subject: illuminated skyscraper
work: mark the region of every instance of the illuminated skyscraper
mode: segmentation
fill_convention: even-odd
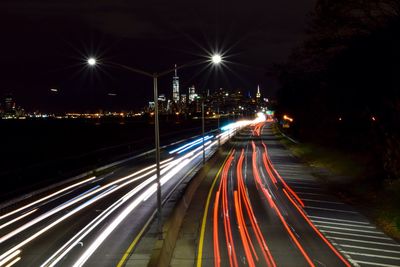
[[[195,87],[193,84],[190,88],[189,86],[189,102],[190,102],[194,101],[197,97],[198,96],[195,91]]]
[[[180,99],[182,104],[186,104],[187,102],[187,95],[185,94],[181,94]]]
[[[259,85],[258,84],[257,89],[256,98],[258,102],[260,100],[261,96]]]
[[[175,71],[173,79],[173,101],[176,103],[180,102],[179,101],[179,77],[177,75],[177,67],[175,63]]]

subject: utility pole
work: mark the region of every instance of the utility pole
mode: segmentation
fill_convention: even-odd
[[[205,163],[205,149],[204,138],[205,126],[204,109],[204,98],[202,101],[202,142],[203,146],[202,144],[203,152],[203,166]]]

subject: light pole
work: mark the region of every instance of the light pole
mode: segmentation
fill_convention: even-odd
[[[188,63],[180,66],[169,69],[159,73],[152,73],[138,69],[134,68],[121,64],[107,61],[106,63],[109,65],[142,75],[149,77],[153,79],[154,105],[154,112],[155,120],[154,118],[155,128],[154,127],[155,135],[155,148],[156,170],[157,196],[157,211],[158,223],[157,227],[161,239],[162,237],[162,201],[160,177],[160,149],[159,126],[159,120],[158,97],[158,78],[166,75],[178,69],[179,69],[200,64],[201,62],[197,61]],[[222,62],[222,58],[219,54],[215,54],[211,56],[211,62],[216,65]],[[87,64],[92,67],[98,64],[95,58],[92,57],[87,59]],[[204,137],[204,123],[203,126],[203,162],[205,162]],[[204,121],[204,115],[203,118]]]
[[[203,165],[205,165],[205,150],[204,137],[205,127],[204,123],[205,125],[204,110],[204,98],[203,96],[202,104],[201,109],[202,107],[202,142],[203,158]]]

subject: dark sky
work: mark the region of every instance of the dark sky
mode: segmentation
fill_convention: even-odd
[[[144,1],[102,0],[81,1],[65,0],[1,0],[0,5],[0,42],[1,72],[0,95],[12,92],[18,103],[28,110],[62,111],[108,109],[129,109],[146,105],[152,95],[152,80],[107,66],[106,61],[117,62],[151,72],[161,71],[172,67],[174,63],[181,64],[201,58],[214,51],[218,51],[225,55],[226,63],[219,69],[204,68],[205,64],[180,70],[181,91],[186,91],[189,85],[194,84],[196,88],[214,90],[220,87],[255,92],[258,83],[264,95],[272,96],[277,86],[275,79],[268,73],[273,64],[285,61],[291,50],[302,41],[308,13],[312,10],[315,0],[292,1],[288,0],[240,0],[148,0]],[[160,80],[160,93],[171,95],[171,74]],[[90,70],[85,64],[85,59],[92,55],[103,60],[104,64]],[[59,89],[57,94],[50,92],[51,87]],[[117,93],[115,97],[107,96],[109,92]]]

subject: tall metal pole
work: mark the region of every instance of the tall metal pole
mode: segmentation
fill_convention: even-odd
[[[202,144],[203,154],[203,166],[205,163],[205,149],[204,138],[205,126],[204,119],[205,121],[204,114],[204,100],[203,98],[202,105],[202,142],[203,146]]]
[[[162,236],[162,209],[161,194],[160,171],[160,150],[159,127],[159,117],[158,100],[158,96],[157,77],[158,77],[157,73],[153,74],[154,96],[154,102],[155,106],[154,111],[155,121],[155,148],[156,168],[156,172],[157,194],[157,203],[158,231],[160,235],[159,237],[161,240]]]
[[[217,110],[217,114],[218,118],[217,119],[218,124],[217,125],[217,133],[219,137],[218,137],[218,148],[220,145],[220,136],[219,136],[220,132],[220,118],[219,105],[219,101],[218,103]]]
[[[217,127],[218,131],[219,131],[220,125],[220,120],[219,107],[219,103],[217,109],[217,114],[218,118],[217,119],[217,124],[218,122]]]

